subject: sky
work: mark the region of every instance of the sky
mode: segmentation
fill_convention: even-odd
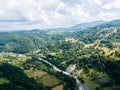
[[[115,19],[120,19],[120,0],[0,0],[0,31],[4,30],[13,30],[38,29],[44,29],[60,27],[66,27],[81,23],[95,21],[102,20],[107,21]]]

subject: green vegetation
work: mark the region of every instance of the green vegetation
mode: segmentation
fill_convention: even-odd
[[[24,31],[4,33],[0,33],[0,62],[5,64],[1,64],[0,63],[0,68],[4,67],[4,65],[6,66],[10,66],[11,67],[9,71],[11,70],[13,71],[9,72],[6,69],[10,67],[8,67],[4,70],[0,69],[0,89],[3,88],[7,88],[6,85],[9,87],[13,88],[28,89],[25,83],[31,84],[31,88],[36,89],[36,90],[40,88],[44,90],[48,90],[53,88],[58,85],[62,84],[64,90],[75,90],[76,88],[76,83],[74,79],[65,75],[64,74],[55,72],[52,67],[46,64],[39,61],[37,57],[39,57],[43,58],[47,60],[58,67],[59,68],[63,70],[66,70],[68,66],[72,64],[76,64],[76,67],[72,74],[77,75],[80,70],[82,70],[82,71],[79,76],[80,76],[79,79],[86,83],[90,89],[91,90],[119,90],[120,80],[120,20],[113,20],[115,21],[108,22],[98,25],[89,28],[89,27],[83,30],[77,30],[74,32],[68,32],[54,33],[51,34],[48,32],[36,30],[28,31]],[[18,71],[18,73],[14,72],[13,73],[14,69]],[[29,83],[25,81],[23,80],[29,80]],[[8,73],[10,73],[9,76],[8,75],[7,77]],[[21,79],[19,78],[23,78],[25,79]],[[22,56],[19,55],[22,54]]]
[[[71,79],[63,74],[57,74],[57,72],[54,72],[53,68],[39,61],[38,58],[34,57],[31,58],[30,55],[26,55],[26,56],[18,54],[12,53],[1,53],[0,58],[1,58],[0,61],[1,62],[0,65],[0,88],[7,90],[8,88],[13,89],[19,89],[19,88],[23,90],[28,90],[26,84],[29,85],[29,84],[33,86],[30,86],[31,90],[49,90],[59,85],[64,83],[64,88],[70,88],[68,89],[72,90],[73,87],[69,84],[74,84],[75,86],[75,82],[73,83],[68,82],[71,81],[73,82],[72,77]],[[6,64],[5,65],[5,66],[2,65]],[[10,84],[11,86],[8,85]]]
[[[87,80],[86,83],[90,90],[96,90],[98,88],[100,88],[99,84],[97,84],[97,83],[93,81]],[[98,89],[98,90],[99,90],[100,89]]]
[[[41,83],[46,86],[50,87],[54,87],[60,84],[62,82],[59,80],[54,76],[47,74],[45,75],[44,75],[38,79],[37,80],[38,83]]]
[[[2,78],[0,78],[0,84],[4,84],[9,83],[9,80]]]
[[[15,89],[16,90],[16,89],[29,90],[27,89],[32,90],[39,90],[40,88],[44,90],[45,88],[41,85],[40,84],[38,85],[34,80],[27,77],[20,68],[14,66],[9,64],[3,63],[1,63],[0,68],[1,77],[0,75],[1,78],[0,81],[2,81],[0,85],[0,89],[3,90],[1,89],[5,90],[9,90],[7,89],[11,90]],[[6,79],[3,79],[4,78]]]

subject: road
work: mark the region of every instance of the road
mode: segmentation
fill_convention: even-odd
[[[72,77],[76,79],[77,87],[78,85],[79,90],[89,90],[89,89],[85,83],[83,85],[81,82],[77,77],[77,76],[72,75],[69,73],[60,69],[53,64],[44,59],[40,58],[38,58],[39,60],[43,62],[48,64],[53,67],[54,70],[58,72],[62,72],[64,74]]]

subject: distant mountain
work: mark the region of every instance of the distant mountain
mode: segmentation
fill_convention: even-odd
[[[10,31],[8,32],[17,33],[38,33],[43,32],[43,30],[37,29],[34,29],[30,30],[20,30],[14,31],[16,30]]]
[[[93,27],[101,25],[99,26],[103,27],[102,26],[104,27],[112,25],[113,26],[119,26],[120,24],[120,20],[118,19],[116,20],[109,21],[105,21],[99,20],[101,21],[96,21],[85,23],[81,23],[76,25],[70,26],[72,27],[61,28],[49,29],[45,31],[53,32],[57,32],[55,31],[60,32],[67,32],[71,31],[69,32],[73,31],[71,32],[82,30]]]
[[[104,23],[104,21],[92,21],[94,22],[83,23],[75,25],[71,27],[68,28],[73,29],[75,30],[76,29],[85,29],[89,27],[94,27],[92,26],[98,25]]]
[[[104,23],[104,21],[100,20],[102,21],[95,21],[86,23],[82,23],[75,25],[74,25],[70,27],[61,28],[63,27],[60,28],[48,29],[45,31],[52,32],[57,32],[55,31],[60,32],[69,32],[73,31],[71,32],[87,29],[85,28],[93,27],[100,24]]]

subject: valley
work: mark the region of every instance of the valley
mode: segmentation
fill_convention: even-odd
[[[79,26],[72,28],[66,29],[65,31],[59,32],[59,30],[47,30],[47,31],[35,29],[36,30],[24,31],[2,32],[0,32],[0,90],[7,90],[9,87],[9,90],[29,90],[27,89],[34,90],[119,90],[120,88],[120,20],[115,20],[107,22],[103,22],[96,25],[92,24],[92,26],[86,25],[88,26],[81,29]]]

